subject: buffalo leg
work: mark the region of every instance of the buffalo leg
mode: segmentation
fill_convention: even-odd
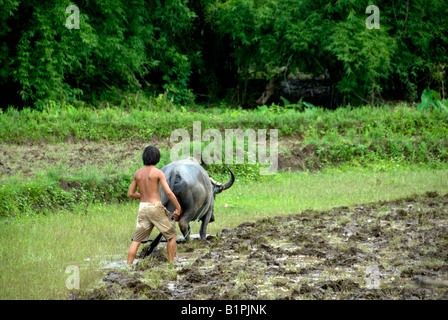
[[[179,227],[186,241],[189,241],[190,239],[190,231],[191,229],[189,225],[189,222],[185,219],[181,217],[179,221]],[[187,234],[187,238],[186,236]]]
[[[154,249],[159,243],[162,237],[162,233],[158,233],[160,234],[152,241],[150,245],[147,246],[142,250],[141,255],[142,258],[149,256],[153,251]]]
[[[206,236],[207,228],[208,224],[210,221],[213,214],[213,208],[214,207],[210,206],[207,212],[201,220],[202,220],[200,231],[200,236],[201,240],[205,240]]]

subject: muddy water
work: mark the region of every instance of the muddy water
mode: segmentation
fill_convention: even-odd
[[[141,259],[133,270],[127,271],[110,269],[96,286],[72,297],[86,299],[313,299],[448,299],[448,272],[448,195],[427,193],[389,202],[369,203],[353,207],[336,207],[329,211],[306,210],[297,215],[265,219],[254,222],[247,222],[234,229],[223,229],[217,236],[210,236],[204,241],[196,239],[189,243],[179,244],[174,268],[170,267],[164,258],[166,251],[162,244],[150,258]]]

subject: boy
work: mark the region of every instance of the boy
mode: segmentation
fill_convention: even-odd
[[[167,183],[164,173],[154,166],[160,161],[160,151],[155,147],[149,146],[144,149],[142,158],[145,166],[135,172],[128,194],[131,198],[140,199],[140,207],[138,212],[137,225],[132,244],[128,253],[127,264],[130,266],[134,261],[138,248],[142,241],[147,240],[154,226],[163,234],[167,241],[167,251],[168,261],[174,263],[174,258],[176,246],[176,236],[175,223],[169,218],[169,212],[162,204],[159,195],[159,182],[170,200],[176,208],[173,214],[174,219],[178,220],[182,212],[179,202]],[[139,193],[136,192],[138,187]]]

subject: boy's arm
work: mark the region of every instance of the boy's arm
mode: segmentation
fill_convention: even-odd
[[[137,187],[137,183],[134,174],[134,177],[132,181],[129,189],[128,196],[134,199],[140,199],[140,195],[137,191],[136,193]]]
[[[182,209],[175,195],[170,188],[166,180],[164,173],[161,170],[159,180],[166,194],[171,202],[172,202],[176,209],[173,213],[174,219],[178,220],[182,212]]]

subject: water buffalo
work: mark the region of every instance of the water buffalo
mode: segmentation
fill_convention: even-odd
[[[207,173],[202,166],[200,166],[196,159],[190,158],[173,162],[167,165],[160,170],[164,172],[168,184],[176,196],[183,210],[182,215],[178,222],[181,231],[188,242],[189,238],[190,228],[189,223],[198,219],[202,221],[200,231],[200,235],[201,239],[205,239],[206,235],[207,224],[214,221],[213,211],[215,194],[219,193],[229,188],[233,185],[235,178],[231,170],[227,168],[231,175],[230,180],[224,184],[214,181]],[[162,187],[159,187],[159,194],[163,205],[172,213],[175,208],[166,195]]]

